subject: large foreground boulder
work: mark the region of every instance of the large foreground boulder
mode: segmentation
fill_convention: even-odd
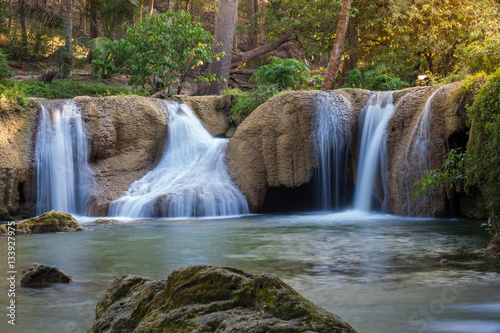
[[[25,287],[43,287],[51,284],[58,283],[69,283],[72,281],[72,277],[68,275],[58,268],[53,266],[38,263],[34,263],[26,267],[22,272],[21,285]]]
[[[266,332],[356,332],[353,328],[337,316],[318,307],[302,297],[290,287],[277,278],[267,274],[249,274],[234,268],[211,266],[192,266],[171,271],[167,280],[155,280],[151,278],[132,275],[125,275],[113,281],[98,303],[96,310],[96,320],[87,332],[136,332]]]
[[[51,211],[41,215],[21,222],[14,225],[17,235],[22,234],[29,234],[50,233],[59,232],[80,231],[84,230],[83,226],[72,216],[68,213],[60,211]],[[7,235],[7,225],[0,225],[0,235]]]

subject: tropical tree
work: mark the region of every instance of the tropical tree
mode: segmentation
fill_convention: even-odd
[[[166,89],[169,93],[173,86],[177,84],[177,93],[181,93],[182,88],[186,86],[189,75],[195,72],[195,67],[201,63],[207,63],[215,59],[220,58],[221,54],[211,51],[214,37],[197,22],[192,23],[192,16],[184,11],[180,11],[175,13],[169,12],[154,17],[148,16],[134,27],[128,27],[126,36],[121,40],[105,43],[103,50],[98,51],[93,62],[94,70],[102,75],[106,75],[117,72],[131,75],[129,83],[140,86],[148,86],[153,90]],[[214,75],[207,76],[196,75],[198,79],[205,82],[214,80]]]

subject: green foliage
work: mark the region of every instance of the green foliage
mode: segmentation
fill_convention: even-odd
[[[492,74],[500,65],[500,36],[494,36],[496,37],[489,38],[483,41],[477,41],[472,43],[466,47],[462,58],[461,65],[470,73],[484,72],[487,74]]]
[[[283,59],[276,57],[271,57],[269,64],[259,67],[257,71],[252,76],[250,80],[261,85],[277,85],[278,89],[297,88],[308,83],[310,79],[310,70],[308,66],[301,61],[293,59]]]
[[[467,179],[468,183],[480,189],[486,200],[485,205],[493,224],[495,224],[498,232],[500,217],[500,134],[500,68],[492,76],[489,81],[480,91],[473,104],[468,110],[468,114],[471,124],[470,139],[467,148],[467,161],[466,165]]]
[[[103,77],[118,72],[132,75],[128,83],[138,86],[149,86],[153,90],[159,90],[165,88],[170,92],[172,85],[177,84],[177,93],[180,93],[182,88],[187,85],[186,79],[193,71],[196,65],[207,62],[224,55],[212,53],[213,36],[197,22],[192,22],[191,15],[183,11],[173,13],[169,12],[153,17],[147,16],[142,22],[133,27],[128,27],[126,37],[119,41],[114,41],[106,44],[103,50],[97,52],[93,65],[94,71]],[[205,77],[198,75],[198,79],[207,82],[215,79],[213,75],[209,74]]]
[[[473,96],[477,95],[484,86],[487,80],[487,76],[483,73],[479,73],[472,76],[467,76],[463,81],[460,87],[457,91],[455,96],[452,97],[455,99],[461,96],[465,96],[469,94]]]
[[[30,103],[28,97],[24,91],[20,87],[18,82],[14,82],[7,80],[0,80],[0,100],[6,100],[9,102],[18,104],[25,107],[29,106]]]
[[[12,76],[12,72],[7,62],[6,56],[5,56],[1,50],[0,51],[0,81]]]
[[[15,102],[23,106],[29,105],[28,97],[37,97],[49,99],[68,99],[83,95],[97,97],[116,95],[128,95],[132,94],[143,95],[148,95],[144,90],[129,90],[123,87],[109,86],[102,83],[90,83],[82,81],[66,80],[58,80],[50,83],[39,81],[30,80],[21,82],[5,81],[0,83],[0,96],[12,102]]]
[[[367,70],[363,73],[359,69],[355,68],[349,72],[348,82],[341,87],[345,88],[359,88],[377,91],[389,91],[402,89],[408,87],[409,83],[402,80],[391,72],[390,72],[383,64]]]
[[[429,190],[439,188],[452,189],[461,185],[466,179],[465,164],[466,166],[466,153],[460,148],[449,150],[441,169],[427,170],[425,176],[413,184],[412,187],[416,189],[412,196],[412,200],[416,200],[419,196],[427,194]]]
[[[262,85],[257,88],[249,92],[242,92],[237,89],[227,89],[223,91],[222,96],[223,100],[229,98],[231,101],[231,114],[230,118],[234,124],[240,122],[259,106],[278,93],[279,90],[277,85]]]

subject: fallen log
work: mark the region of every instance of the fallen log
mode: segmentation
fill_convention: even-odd
[[[254,49],[243,53],[235,57],[231,61],[231,69],[237,68],[241,65],[257,57],[272,51],[278,48],[282,44],[291,40],[292,36],[287,33],[276,40],[272,42]]]

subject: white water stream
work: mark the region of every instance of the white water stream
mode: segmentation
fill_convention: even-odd
[[[169,114],[170,120],[168,127],[168,140],[161,160],[155,169],[151,171],[142,178],[132,183],[127,192],[120,198],[112,203],[110,209],[110,216],[145,217],[161,217],[221,216],[245,214],[249,212],[248,206],[245,198],[232,181],[227,171],[225,161],[225,152],[228,140],[220,138],[215,138],[206,130],[187,105],[158,100],[161,109]]]
[[[350,129],[349,114],[352,113],[352,107],[348,100],[339,93],[329,92],[331,93],[323,93],[318,96],[315,126],[312,137],[319,159],[319,166],[316,172],[316,196],[322,210],[340,209],[342,205],[346,203],[346,186],[348,162],[348,151],[351,133]]]
[[[372,202],[374,193],[374,189],[377,178],[384,178],[383,175],[387,169],[384,156],[386,152],[386,131],[388,122],[394,111],[393,96],[393,92],[378,92],[372,99],[371,103],[364,109],[361,116],[363,126],[361,131],[362,135],[359,157],[358,169],[354,202],[354,209],[365,211],[372,209]],[[382,179],[382,183],[386,185],[386,180]]]
[[[93,183],[93,175],[88,165],[88,148],[86,131],[83,124],[80,110],[73,100],[63,102],[41,103],[42,112],[36,138],[35,159],[36,180],[37,192],[36,211],[37,215],[52,210],[59,210],[74,214],[85,215],[89,196],[89,190]]]

